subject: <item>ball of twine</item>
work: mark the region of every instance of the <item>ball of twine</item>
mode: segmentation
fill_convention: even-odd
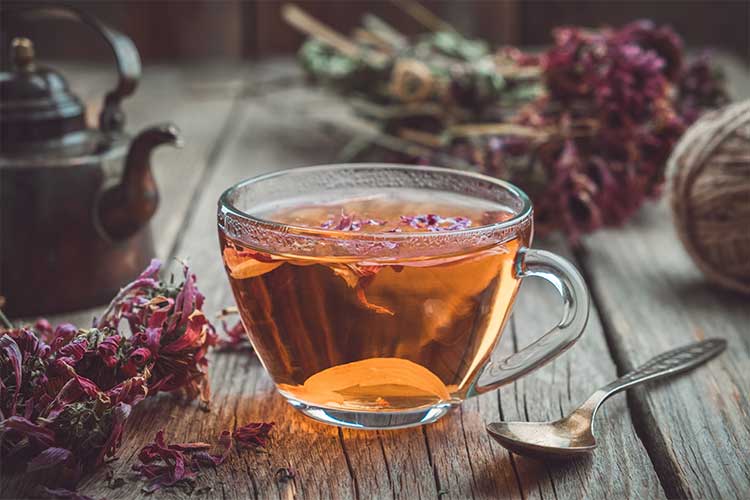
[[[689,128],[677,145],[670,158],[667,168],[670,200],[676,229],[686,249],[708,280],[725,287],[750,294],[750,100],[728,106],[704,116]]]

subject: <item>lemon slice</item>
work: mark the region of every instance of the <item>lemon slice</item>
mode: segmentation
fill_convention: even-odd
[[[231,277],[235,279],[246,279],[262,275],[275,269],[283,264],[284,260],[268,262],[261,261],[249,256],[245,256],[231,248],[225,248],[223,254],[225,263],[229,269]]]
[[[426,368],[409,360],[397,358],[371,358],[369,359],[334,366],[309,377],[301,388],[297,387],[292,391],[298,396],[307,401],[324,405],[333,405],[354,408],[405,409],[450,400],[450,394],[445,384],[436,375]]]

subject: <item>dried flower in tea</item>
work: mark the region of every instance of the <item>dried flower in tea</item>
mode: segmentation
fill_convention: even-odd
[[[220,351],[252,351],[253,349],[241,320],[237,320],[234,326],[230,327],[226,320],[226,318],[232,315],[236,315],[238,312],[236,307],[225,307],[219,315],[222,324],[222,328],[225,334],[223,338],[219,338],[218,343],[218,347]]]
[[[388,222],[386,221],[375,219],[360,219],[353,214],[347,215],[343,210],[338,218],[331,218],[320,224],[320,227],[324,229],[330,229],[342,231],[360,231],[363,226],[383,226]]]
[[[469,218],[460,216],[454,217],[442,217],[436,214],[427,214],[425,215],[401,216],[401,223],[409,226],[415,229],[433,231],[451,231],[467,229],[472,226],[472,222]]]
[[[284,259],[274,259],[272,256],[250,250],[238,250],[228,247],[224,249],[223,255],[225,264],[229,269],[231,276],[237,279],[244,279],[264,274],[280,266],[284,263]]]

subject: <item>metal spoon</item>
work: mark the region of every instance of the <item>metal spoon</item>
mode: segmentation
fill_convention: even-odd
[[[707,361],[721,353],[726,348],[726,341],[722,339],[710,339],[666,352],[652,359],[643,365],[598,390],[576,410],[566,417],[556,421],[539,423],[525,422],[500,422],[492,423],[487,426],[488,433],[499,443],[514,453],[542,458],[562,458],[589,453],[597,446],[593,431],[593,420],[600,405],[612,395],[641,383],[686,371]]]

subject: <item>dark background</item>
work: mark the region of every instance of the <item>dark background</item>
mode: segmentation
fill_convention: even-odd
[[[549,42],[551,29],[564,23],[596,27],[604,24],[619,25],[638,18],[650,18],[658,22],[672,25],[684,38],[688,47],[712,47],[732,52],[746,61],[750,60],[750,1],[670,0],[652,1],[488,0],[447,1],[427,0],[422,3],[465,34],[483,38],[495,44],[543,45]],[[299,46],[302,37],[282,20],[279,13],[282,1],[210,0],[121,1],[75,1],[70,3],[95,15],[133,38],[145,62],[172,60],[239,59],[291,53]],[[21,23],[15,21],[6,23],[10,35],[24,34],[35,40],[38,54],[44,58],[100,59],[108,56],[108,52],[87,29],[64,22]],[[420,26],[390,1],[297,0],[296,4],[325,23],[346,34],[359,25],[362,13],[373,12],[408,35],[421,31]],[[4,7],[37,3],[27,0],[1,2]],[[5,43],[2,57],[8,56]]]

